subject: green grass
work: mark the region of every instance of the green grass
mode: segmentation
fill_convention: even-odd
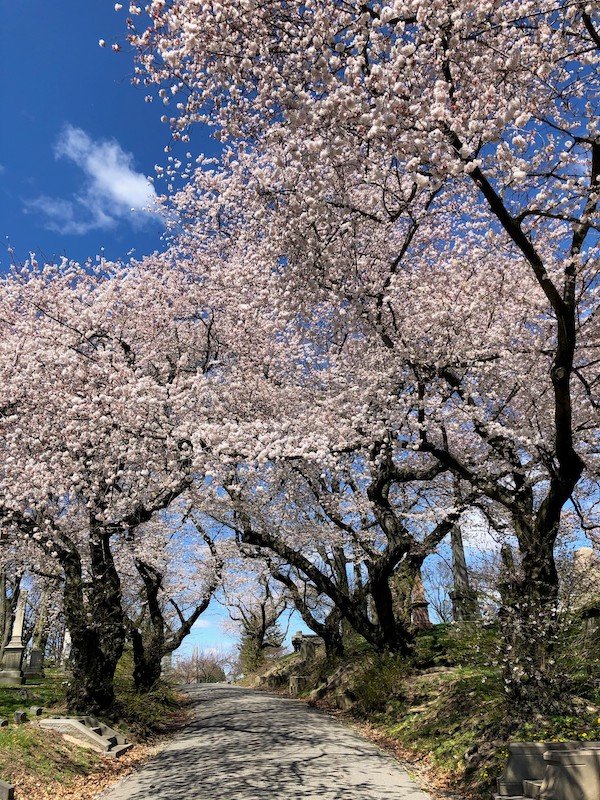
[[[132,678],[133,663],[131,654],[127,650],[119,662],[115,677],[116,709],[115,707],[116,723],[130,738],[139,741],[144,741],[180,728],[186,717],[186,699],[174,690],[168,683],[161,681],[149,692],[141,694],[135,691]]]
[[[75,777],[87,774],[100,760],[100,756],[93,752],[66,742],[61,737],[49,735],[38,727],[24,725],[0,729],[0,775],[2,779],[10,781],[17,780],[22,775],[34,775],[39,779],[67,784]]]
[[[582,664],[598,663],[593,656],[579,656],[566,676],[575,711],[555,716],[530,715],[521,720],[507,701],[498,662],[493,666],[498,634],[493,626],[441,625],[418,635],[414,653],[410,659],[390,654],[376,654],[357,639],[344,660],[346,676],[324,700],[334,703],[337,692],[353,699],[352,715],[373,727],[396,749],[420,762],[425,758],[441,787],[473,800],[489,799],[496,778],[501,774],[508,754],[507,743],[511,741],[578,740],[600,740],[600,691],[597,672],[591,675],[591,666],[582,670]],[[316,676],[327,665],[315,665],[310,672]],[[307,688],[305,696],[315,687],[314,683]]]
[[[38,684],[19,687],[0,687],[0,716],[9,720],[9,726],[0,730],[0,778],[15,783],[29,797],[38,785],[45,787],[57,785],[68,787],[79,777],[87,777],[98,771],[101,758],[99,754],[70,742],[55,733],[43,730],[34,724],[17,725],[13,723],[13,711],[18,710],[28,711],[34,705],[43,707],[45,716],[66,714],[65,694],[69,678],[68,674],[54,670],[46,670],[46,678]],[[115,684],[116,695],[115,718],[109,723],[121,729],[132,741],[144,741],[177,728],[185,719],[185,711],[181,697],[168,685],[160,684],[151,692],[141,695],[134,691],[131,675],[131,659],[127,654],[119,664]]]
[[[65,704],[65,692],[68,676],[56,670],[47,670],[45,679],[38,684],[30,684],[14,687],[0,687],[0,717],[12,719],[13,711],[20,710],[28,711],[31,706],[40,706],[45,709],[63,708]]]
[[[510,741],[577,740],[600,740],[600,717],[596,708],[589,706],[575,716],[538,717],[528,722],[515,722],[505,699],[499,674],[494,669],[475,666],[451,667],[442,671],[407,674],[406,664],[399,660],[397,685],[390,690],[389,676],[393,671],[389,662],[382,673],[383,679],[378,683],[375,661],[363,674],[353,690],[358,699],[357,713],[371,722],[387,736],[408,750],[427,757],[438,773],[444,777],[449,788],[463,792],[470,798],[489,798],[495,779],[502,771],[508,752],[504,744]],[[369,697],[372,712],[360,699]],[[386,697],[376,698],[380,686]]]

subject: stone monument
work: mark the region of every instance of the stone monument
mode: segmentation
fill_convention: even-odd
[[[40,680],[44,678],[44,654],[46,638],[45,632],[47,621],[47,589],[42,594],[39,611],[33,633],[32,646],[29,658],[29,663],[24,669],[24,673],[27,680]]]
[[[165,655],[161,660],[161,677],[167,679],[172,674],[174,669],[173,658],[173,654],[172,652]]]
[[[455,524],[451,531],[451,544],[454,585],[453,589],[450,593],[453,611],[453,617],[456,622],[471,621],[481,617],[476,592],[471,588],[461,530],[459,525]]]
[[[426,598],[424,585],[419,571],[415,581],[412,592],[411,603],[411,620],[414,627],[418,630],[424,630],[434,627],[430,619],[428,610],[429,604]]]
[[[580,547],[573,553],[573,581],[574,605],[577,610],[600,610],[600,558],[596,550],[590,547]]]
[[[7,686],[15,686],[22,685],[25,681],[22,669],[22,665],[24,646],[22,640],[27,596],[26,592],[22,592],[19,598],[13,626],[11,639],[5,649],[0,674],[0,685]]]
[[[65,630],[62,650],[61,657],[61,665],[62,669],[67,669],[69,660],[70,657],[72,644],[71,637],[69,630]]]

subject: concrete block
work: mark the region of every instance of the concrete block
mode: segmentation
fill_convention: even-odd
[[[32,706],[30,709],[30,713],[33,717],[37,717],[42,715],[43,711],[43,707]]]
[[[0,800],[14,800],[15,796],[14,793],[14,787],[10,784],[4,781],[0,781]]]
[[[110,750],[106,755],[112,758],[118,758],[125,754],[135,746],[131,743],[125,743],[123,744],[119,744]]]
[[[344,690],[339,691],[334,695],[334,699],[337,707],[342,710],[348,710],[352,709],[355,704],[356,700],[355,696],[348,690],[344,688]]]
[[[316,688],[311,691],[309,695],[309,699],[312,703],[322,699],[325,695],[327,691],[327,684],[321,684]]]
[[[593,749],[580,749],[569,751],[560,751],[550,750],[544,754],[546,769],[539,793],[540,800],[598,800],[600,796],[600,748]]]
[[[289,679],[289,694],[293,697],[297,697],[301,691],[303,691],[306,687],[308,679],[307,676],[301,675],[291,675]]]
[[[9,723],[7,719],[1,718],[0,719],[0,728],[7,727]]]
[[[542,786],[542,781],[523,781],[523,793],[526,797],[530,797],[534,800],[538,800]]]
[[[542,780],[545,774],[547,765],[543,755],[547,752],[570,751],[584,749],[595,749],[600,743],[590,743],[579,741],[569,741],[567,742],[516,742],[508,744],[509,754],[509,759],[503,774],[498,781],[498,794],[509,797],[521,795],[523,790],[523,782],[527,780],[532,781]]]
[[[23,724],[27,722],[28,718],[26,712],[21,710],[16,710],[13,715],[15,724]]]
[[[111,757],[118,757],[128,751],[132,746],[123,735],[105,725],[93,717],[85,716],[78,718],[71,717],[55,718],[48,718],[40,720],[40,727],[55,730],[66,736],[70,741],[77,741],[86,746]]]
[[[523,787],[524,795],[529,798],[536,800],[540,797],[540,793],[542,782],[541,780],[538,781],[526,780],[523,783]]]

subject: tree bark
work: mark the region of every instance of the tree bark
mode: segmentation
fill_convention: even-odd
[[[62,551],[62,565],[65,573],[64,602],[65,619],[72,641],[70,660],[72,680],[67,693],[67,700],[70,711],[95,715],[110,714],[114,709],[115,700],[114,685],[114,676],[117,664],[123,652],[125,639],[125,628],[121,597],[120,581],[110,550],[110,534],[100,529],[93,529],[90,540],[91,585],[86,593],[84,589],[81,559],[74,545]]]
[[[129,622],[129,633],[133,648],[134,666],[133,678],[135,687],[138,692],[149,692],[161,677],[163,658],[178,648],[184,639],[190,632],[194,624],[208,606],[218,584],[223,564],[212,542],[207,541],[217,564],[214,578],[209,584],[200,602],[187,619],[175,602],[171,601],[181,623],[177,631],[169,631],[159,597],[164,578],[159,570],[140,559],[136,559],[135,566],[143,582],[149,618],[139,627]]]

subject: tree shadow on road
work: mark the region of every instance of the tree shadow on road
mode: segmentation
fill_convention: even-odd
[[[232,687],[223,686],[197,690],[199,716],[173,744],[160,754],[135,777],[126,781],[110,800],[209,800],[273,800],[277,798],[296,800],[425,800],[425,796],[387,755],[340,724],[299,702]]]

